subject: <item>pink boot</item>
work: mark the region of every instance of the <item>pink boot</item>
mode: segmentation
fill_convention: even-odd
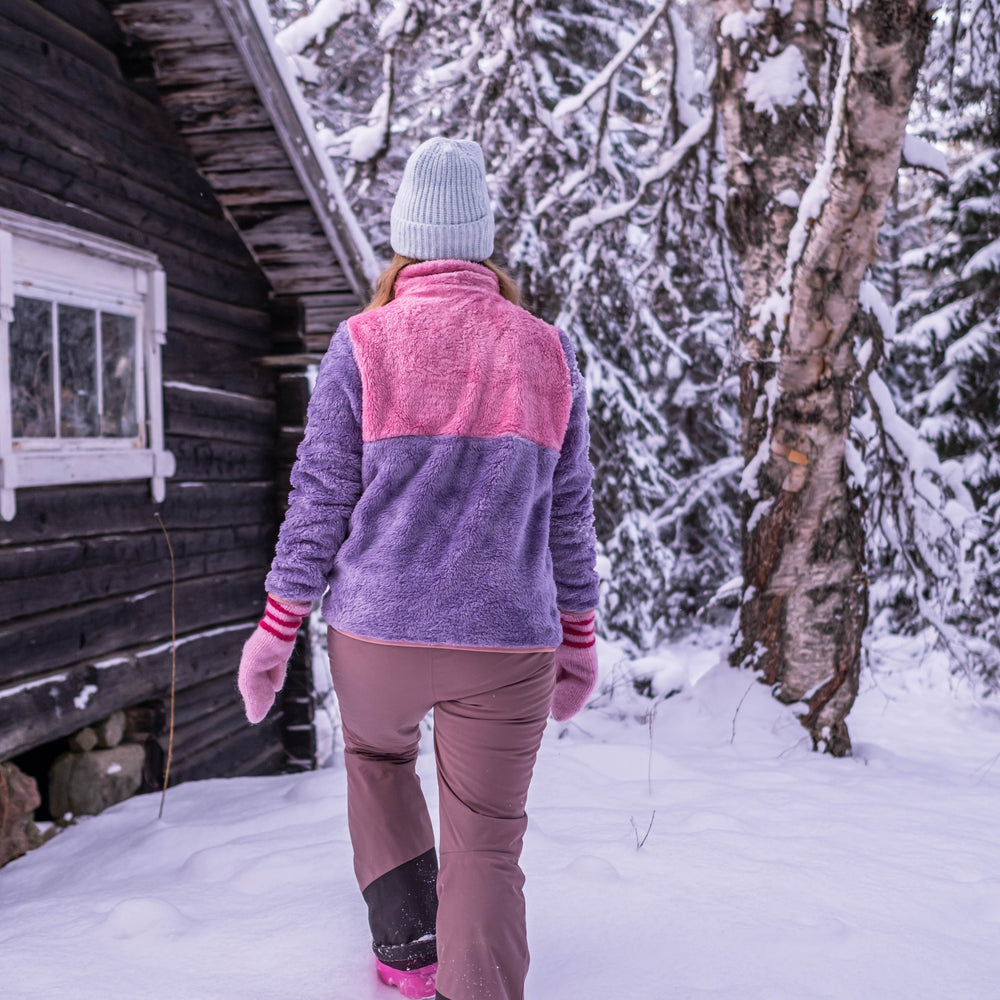
[[[379,979],[385,984],[397,987],[401,995],[412,1000],[422,1000],[435,997],[436,989],[435,983],[437,968],[437,963],[412,970],[399,970],[387,966],[376,958],[376,969]]]

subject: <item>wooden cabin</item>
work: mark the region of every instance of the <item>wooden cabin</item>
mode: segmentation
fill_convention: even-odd
[[[316,765],[308,643],[300,641],[283,701],[259,727],[247,724],[234,682],[240,651],[262,612],[265,577],[287,493],[287,474],[305,418],[306,366],[319,358],[339,322],[357,309],[375,275],[375,260],[347,206],[283,56],[274,47],[264,5],[253,0],[4,0],[0,14],[0,503],[0,761],[12,761],[44,786],[46,769],[71,734],[126,708],[135,739],[147,741],[147,789],[161,781],[172,673],[176,688],[172,780],[266,773]]]

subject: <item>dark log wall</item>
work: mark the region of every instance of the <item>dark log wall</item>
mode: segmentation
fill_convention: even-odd
[[[268,285],[161,107],[154,87],[125,78],[121,68],[121,37],[112,15],[99,0],[6,0],[0,8],[0,206],[96,232],[156,253],[168,276],[168,340],[163,352],[166,443],[178,462],[162,505],[153,505],[147,481],[18,491],[16,519],[0,525],[0,760],[72,732],[116,709],[167,696],[171,670],[171,576],[166,541],[154,515],[158,509],[169,532],[176,561],[176,591],[178,711],[173,776],[178,779],[276,770],[284,764],[279,714],[252,730],[245,721],[234,685],[240,649],[259,616],[276,526],[274,455],[277,435],[274,376],[252,362],[273,350]]]

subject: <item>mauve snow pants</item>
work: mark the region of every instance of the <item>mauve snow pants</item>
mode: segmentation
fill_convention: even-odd
[[[438,961],[438,1000],[522,1000],[529,960],[520,856],[526,824],[525,804],[533,767],[548,714],[554,681],[552,651],[501,652],[383,644],[360,640],[330,629],[328,640],[334,688],[339,702],[345,747],[349,825],[358,882],[368,906],[375,953],[387,965],[408,970]],[[433,708],[440,813],[440,871],[436,860],[432,827],[415,768],[421,720]]]

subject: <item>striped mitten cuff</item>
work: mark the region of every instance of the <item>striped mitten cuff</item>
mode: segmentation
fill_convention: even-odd
[[[285,642],[294,642],[303,618],[310,612],[311,604],[287,601],[268,595],[264,616],[259,623],[259,627],[273,636]]]
[[[563,642],[555,651],[555,667],[556,677],[551,706],[552,715],[559,722],[567,721],[583,708],[596,684],[598,672],[595,631],[595,612],[591,610],[584,612],[573,612],[559,611],[563,632]]]
[[[596,641],[595,632],[596,611],[592,610],[583,612],[569,612],[560,610],[560,619],[563,631],[563,644],[573,649],[587,649],[595,645]]]

